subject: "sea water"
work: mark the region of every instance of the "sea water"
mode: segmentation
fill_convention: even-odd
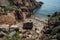
[[[37,8],[34,13],[36,13],[34,15],[40,18],[47,19],[48,18],[47,15],[51,15],[55,12],[60,12],[60,0],[35,0],[39,2],[40,1],[42,1],[44,3],[41,8]]]

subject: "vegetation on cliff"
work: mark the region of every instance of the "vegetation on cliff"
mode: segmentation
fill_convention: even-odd
[[[42,39],[47,40],[60,40],[60,12],[55,12],[50,18],[48,21],[48,26],[46,26],[44,27],[43,31],[44,39],[42,36]]]
[[[12,12],[14,9],[8,7],[2,6],[0,6],[1,9],[4,9],[5,12],[10,11],[8,12]]]

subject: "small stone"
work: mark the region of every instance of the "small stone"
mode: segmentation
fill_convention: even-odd
[[[15,31],[14,28],[9,28],[9,32]]]
[[[19,35],[21,38],[23,34],[19,34]]]
[[[14,31],[19,31],[19,26],[15,25],[11,25],[13,26],[10,26],[9,30],[11,31],[9,32]]]
[[[37,30],[36,29],[36,33],[40,34],[39,33],[41,32]]]
[[[30,39],[32,36],[32,35],[28,35]]]
[[[20,26],[14,25],[9,26],[12,28],[18,28]]]

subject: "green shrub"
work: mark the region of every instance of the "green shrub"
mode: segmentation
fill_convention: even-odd
[[[9,1],[11,6],[13,6],[14,5],[13,0],[7,0]]]

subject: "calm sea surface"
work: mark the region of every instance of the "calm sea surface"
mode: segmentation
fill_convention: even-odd
[[[47,19],[48,18],[47,15],[49,14],[53,15],[52,14],[57,11],[58,13],[60,10],[60,0],[37,0],[38,2],[41,1],[44,3],[41,8],[37,8],[35,11],[35,16],[40,17],[38,18],[43,18]]]

